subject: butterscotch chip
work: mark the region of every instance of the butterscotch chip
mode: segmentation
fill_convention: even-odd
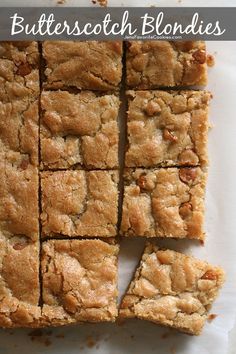
[[[95,240],[51,240],[43,243],[42,263],[43,298],[42,323],[49,325],[59,325],[80,322],[91,322],[114,321],[117,315],[117,259],[119,247],[113,242],[109,243],[93,239]]]
[[[79,89],[104,90],[111,90],[118,89],[121,80],[122,72],[122,42],[118,41],[45,41],[43,44],[43,56],[46,62],[46,68],[45,72],[46,78],[45,86],[48,88],[59,88],[71,86]]]
[[[126,60],[126,72],[127,76],[126,80],[128,87],[140,89],[152,89],[162,87],[173,87],[199,85],[206,85],[207,81],[207,76],[206,53],[205,42],[201,41],[185,41],[181,42],[169,41],[131,41],[133,42],[128,42]]]
[[[127,123],[127,132],[128,140],[126,150],[125,161],[126,167],[185,166],[195,166],[200,165],[205,167],[208,163],[207,149],[208,131],[208,107],[211,96],[210,92],[188,90],[190,91],[128,91],[127,93],[129,100]]]
[[[125,182],[121,228],[121,234],[127,236],[165,237],[180,238],[184,238],[204,240],[204,232],[203,228],[204,216],[204,199],[206,179],[206,173],[202,171],[199,167],[194,168],[179,168],[153,169],[149,170],[145,169],[126,169],[124,177]],[[184,180],[179,177],[185,176]]]
[[[39,244],[37,241],[27,242],[23,236],[15,236],[8,233],[4,234],[1,227],[0,238],[0,327],[10,328],[17,327],[33,327],[39,325],[41,313],[41,309],[38,305],[40,291],[39,280]]]
[[[137,317],[137,318],[151,321],[161,325],[172,327],[184,332],[196,335],[199,335],[208,317],[208,313],[224,281],[224,273],[221,268],[212,266],[206,262],[197,259],[171,250],[161,250],[151,244],[147,244],[145,249],[139,266],[122,301],[119,313],[119,317],[123,319]],[[210,271],[215,275],[214,279],[207,279],[203,280],[203,275]],[[159,261],[164,259],[164,262]]]
[[[106,237],[115,236],[117,228],[118,188],[118,171],[90,171],[78,170],[76,171],[42,172],[41,177],[42,207],[41,219],[43,236],[52,236],[56,234],[60,236],[97,236]]]
[[[95,95],[93,92],[85,91],[78,94],[74,94],[64,91],[43,91],[41,97],[42,116],[40,129],[41,141],[41,167],[49,169],[60,169],[73,167],[93,169],[93,168],[106,169],[118,167],[118,140],[119,132],[117,119],[119,108],[119,100],[117,96],[113,95]]]

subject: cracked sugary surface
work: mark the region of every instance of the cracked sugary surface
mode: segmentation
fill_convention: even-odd
[[[37,326],[41,314],[41,310],[38,306],[39,296],[39,248],[37,242],[33,242],[23,235],[11,235],[5,236],[1,228],[0,235],[0,327],[32,327]]]
[[[208,106],[211,95],[208,91],[187,91],[128,91],[127,94],[129,98],[128,120],[127,124],[128,140],[125,162],[127,167],[182,166],[195,166],[197,165],[206,166],[208,162],[207,153],[208,113]]]
[[[38,42],[32,42],[22,41],[20,42],[0,42],[0,101],[4,103],[8,102],[12,103],[13,100],[20,99],[33,100],[39,96],[39,72],[38,68],[39,62]]]
[[[98,96],[94,93],[89,91],[85,91],[78,94],[74,94],[64,91],[43,91],[41,97],[41,105],[43,112],[40,129],[41,139],[41,160],[42,168],[55,169],[69,168],[74,166],[79,167],[107,169],[118,167],[118,137],[119,133],[117,120],[119,108],[119,98],[114,95],[103,95]]]
[[[118,200],[118,171],[90,171],[78,170],[76,171],[42,172],[41,177],[42,205],[42,210],[41,219],[43,236],[52,236],[56,234],[70,236],[97,236],[106,237],[115,236],[117,228]]]
[[[114,321],[117,315],[117,259],[119,246],[112,242],[108,243],[100,240],[92,239],[94,240],[50,240],[43,243],[42,264],[43,290],[43,321],[52,325],[59,325],[72,323],[80,321],[98,322],[105,321]]]
[[[127,77],[126,81],[129,88],[150,89],[162,87],[189,86],[196,85],[206,85],[207,81],[207,76],[206,53],[205,42],[201,41],[133,41],[127,43],[126,69]]]
[[[124,194],[121,228],[121,234],[127,236],[165,237],[180,238],[192,238],[202,240],[204,239],[203,225],[204,217],[204,199],[206,179],[206,173],[198,167],[193,168],[169,168],[153,169],[149,170],[145,169],[126,169],[124,176],[125,181]]]
[[[104,90],[113,90],[118,88],[121,81],[122,71],[122,42],[118,41],[87,41],[45,41],[43,44],[43,55],[46,62],[46,70],[45,68],[46,81],[45,86],[48,88],[59,88],[71,86],[79,89]]]
[[[201,332],[203,325],[207,318],[207,314],[221,287],[224,281],[224,273],[221,268],[212,266],[206,262],[197,259],[171,250],[162,250],[151,244],[147,244],[140,265],[136,271],[135,275],[122,301],[119,316],[123,318],[129,318],[136,317],[141,319],[148,320],[163,325],[173,327],[181,331],[197,335]]]

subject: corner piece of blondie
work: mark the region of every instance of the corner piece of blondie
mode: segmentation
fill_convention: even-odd
[[[197,259],[171,250],[162,250],[152,244],[147,243],[139,266],[122,301],[119,314],[119,318],[137,318],[151,321],[164,326],[172,327],[184,332],[195,335],[200,334],[206,320],[208,312],[213,302],[217,296],[218,292],[224,281],[224,271],[219,267],[212,266],[206,262]]]

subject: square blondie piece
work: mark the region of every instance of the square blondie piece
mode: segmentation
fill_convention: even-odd
[[[42,172],[41,177],[42,211],[41,217],[42,229],[42,233],[44,237],[56,235],[60,236],[87,236],[96,237],[94,236],[108,237],[115,236],[117,231],[118,203],[118,171],[94,171],[74,170],[72,171]]]
[[[127,167],[138,167],[195,166],[199,165],[204,166],[208,165],[207,149],[208,127],[209,129],[208,116],[208,107],[211,96],[210,92],[188,90],[190,91],[128,91],[129,103],[127,128],[128,140],[125,159],[125,163]]]
[[[207,318],[208,312],[217,295],[224,281],[224,273],[222,269],[211,265],[204,261],[170,250],[162,250],[149,243],[145,248],[140,265],[136,271],[135,275],[122,301],[119,314],[120,318],[137,318],[154,322],[161,325],[172,327],[189,334],[198,335],[201,331]]]
[[[73,94],[66,91],[43,91],[41,97],[41,107],[43,112],[40,129],[41,141],[41,167],[47,169],[63,169],[73,167],[92,169],[110,169],[118,167],[118,141],[119,133],[118,124],[119,98],[114,95],[97,95],[90,91],[84,91],[77,94]]]
[[[22,41],[20,42],[0,42],[0,101],[4,103],[8,102],[12,103],[15,99],[22,99],[26,98],[28,101],[29,97],[33,101],[39,94],[39,59],[38,42],[33,42]]]
[[[118,89],[121,81],[122,73],[122,41],[45,41],[43,44],[43,56],[46,62],[45,74],[46,78],[45,86],[48,88],[53,88],[74,87],[78,89],[98,90],[101,91]]]
[[[178,238],[186,238],[204,240],[203,224],[204,218],[204,201],[206,178],[206,173],[202,171],[198,166],[194,168],[167,168],[147,170],[148,169],[126,169],[124,177],[124,195],[121,228],[121,234],[125,236],[167,237]]]
[[[38,191],[39,187],[38,176],[38,172],[37,168],[31,165],[25,165],[25,161],[16,154],[14,153],[8,154],[6,160],[3,159],[7,156],[0,153],[0,232],[7,236],[21,236],[33,241],[39,240],[39,224]]]
[[[22,229],[22,235],[17,235],[6,233],[7,235],[3,233],[1,227],[0,232],[0,327],[10,328],[17,327],[37,327],[40,321],[41,311],[40,307],[38,306],[40,290],[39,279],[39,242],[32,241],[24,235]]]
[[[128,42],[127,45],[126,66],[127,82],[128,87],[140,89],[152,89],[162,87],[174,87],[198,85],[206,85],[207,81],[206,47],[204,41],[160,41],[136,41]]]
[[[22,99],[14,100],[13,101],[4,103],[0,101],[0,146],[1,154],[5,154],[7,159],[7,154],[12,154],[19,155],[20,158],[25,167],[30,164],[34,166],[38,166],[38,154],[39,136],[38,132],[39,128],[38,99],[32,102],[30,97]]]
[[[114,321],[117,315],[117,276],[118,270],[117,265],[117,261],[119,246],[112,242],[108,243],[97,239],[91,240],[50,240],[43,243],[42,260],[43,304],[42,320],[51,325],[60,325],[78,322],[91,322]]]

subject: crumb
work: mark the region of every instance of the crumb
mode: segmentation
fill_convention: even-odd
[[[207,56],[207,66],[209,67],[213,67],[215,64],[215,59],[213,55],[209,54]]]
[[[46,338],[44,342],[45,346],[49,347],[47,346],[49,346],[53,343],[47,338],[47,340]]]
[[[170,353],[172,354],[176,354],[176,349],[173,345],[170,349]]]
[[[209,314],[207,319],[209,323],[210,322],[211,322],[219,315],[215,314]]]
[[[107,6],[107,0],[92,0],[93,5],[94,4],[97,4],[97,2],[100,6],[105,7]]]
[[[134,335],[130,335],[130,338],[133,339],[134,339]]]
[[[65,338],[65,335],[62,333],[60,333],[56,335],[56,338],[61,338],[59,339]]]
[[[66,0],[57,0],[57,4],[62,5],[60,4],[65,4]]]
[[[41,329],[35,329],[31,331],[28,333],[28,336],[35,337],[40,337],[44,334],[43,333]]]
[[[93,348],[95,345],[96,344],[95,341],[92,336],[88,336],[86,339],[86,344],[88,348]]]

